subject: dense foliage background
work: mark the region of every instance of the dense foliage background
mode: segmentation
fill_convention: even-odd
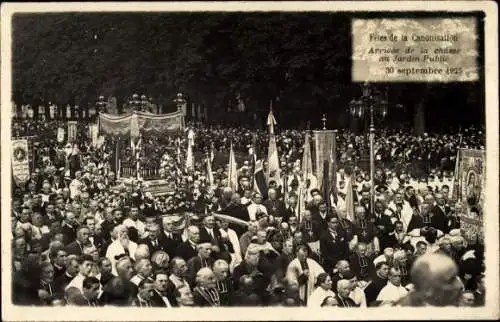
[[[50,101],[61,105],[72,104],[87,106],[94,103],[99,95],[118,97],[119,102],[128,99],[132,93],[147,94],[160,104],[174,108],[172,100],[177,92],[182,91],[191,102],[208,106],[211,117],[216,118],[224,114],[229,106],[235,108],[237,94],[241,95],[248,110],[263,119],[272,99],[278,117],[289,126],[305,126],[305,120],[310,120],[313,125],[319,125],[322,112],[329,112],[329,126],[349,126],[348,102],[361,94],[360,87],[350,81],[351,63],[350,17],[341,14],[319,13],[228,13],[65,13],[61,14],[28,14],[16,15],[13,20],[13,100],[19,104],[27,103],[36,104]],[[443,116],[453,125],[484,124],[484,110],[481,86],[480,82],[464,84],[392,84],[388,86],[390,105],[388,125],[424,123],[417,131],[427,128],[441,128]]]

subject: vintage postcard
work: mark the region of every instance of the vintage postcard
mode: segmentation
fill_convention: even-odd
[[[116,321],[327,320],[500,319],[499,272],[498,8],[494,1],[219,2],[5,3],[1,5],[2,318],[7,321]]]

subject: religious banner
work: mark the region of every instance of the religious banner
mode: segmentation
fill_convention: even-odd
[[[12,140],[12,165],[13,177],[16,184],[21,185],[25,183],[29,180],[30,174],[30,169],[28,151],[28,140],[24,139],[17,140]]]
[[[64,141],[65,136],[65,132],[64,128],[60,127],[58,127],[57,134],[57,139],[58,143],[63,143]]]
[[[57,106],[54,104],[50,104],[49,107],[49,116],[51,120],[55,119],[57,112]]]
[[[268,167],[266,176],[267,176],[268,183],[272,181],[276,182],[278,187],[282,185],[280,173],[280,166],[278,153],[276,139],[274,131],[274,127],[277,123],[274,116],[272,110],[272,106],[267,119],[267,124],[269,128],[269,137],[268,160]]]
[[[66,108],[66,118],[69,119],[72,117],[72,110],[70,105],[67,105]]]
[[[130,135],[130,131],[132,114],[124,115],[115,115],[103,113],[99,113],[99,132],[110,135],[117,135],[115,136],[124,135]]]
[[[324,165],[328,163],[328,175],[330,179],[329,183],[334,183],[334,177],[336,173],[335,164],[335,149],[336,131],[332,130],[322,130],[318,131],[313,131],[314,135],[315,149],[315,160],[316,170],[315,174],[317,181],[319,189],[324,189],[324,176],[325,170]]]
[[[161,135],[179,131],[184,128],[184,119],[182,111],[166,114],[155,114],[144,112],[134,111],[133,113],[124,115],[114,115],[103,113],[99,113],[99,131],[105,134],[112,135],[131,135],[135,136],[139,134],[139,132],[146,134]]]
[[[68,142],[73,142],[75,139],[76,141],[77,131],[77,122],[75,121],[69,121],[68,124]]]
[[[90,124],[89,127],[89,135],[91,139],[91,143],[93,146],[97,146],[98,142],[98,125],[96,124]]]
[[[474,207],[479,207],[482,211],[484,203],[484,168],[485,152],[482,150],[478,150],[460,149],[458,161],[458,193],[459,191],[458,199],[466,204],[469,208]]]
[[[484,244],[484,235],[483,222],[482,217],[473,212],[467,211],[467,213],[459,215],[460,219],[460,227],[464,237],[469,245],[473,245],[479,243]]]
[[[485,155],[485,151],[481,150],[459,149],[458,156],[456,163],[455,181],[459,183],[453,187],[458,191],[456,196],[464,205],[462,213],[460,216],[460,223],[463,234],[467,241],[472,244],[484,241],[483,219],[484,213],[484,197],[485,171],[484,167]]]

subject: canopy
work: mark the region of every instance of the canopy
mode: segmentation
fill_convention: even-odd
[[[122,115],[115,115],[103,113],[99,113],[99,131],[101,134],[114,135],[124,135],[134,137],[138,137],[140,133],[148,135],[152,134],[159,135],[163,135],[183,130],[184,126],[184,117],[182,111],[166,114],[154,114],[145,112],[135,111],[133,113]]]

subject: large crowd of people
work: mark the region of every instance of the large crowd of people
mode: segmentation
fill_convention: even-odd
[[[63,120],[50,121],[17,119],[12,122],[12,137],[30,136],[32,143],[31,177],[25,184],[12,186],[12,300],[17,305],[59,306],[63,305],[165,307],[199,306],[204,307],[249,306],[366,307],[391,305],[484,306],[484,253],[481,241],[469,239],[461,228],[460,217],[465,211],[481,217],[483,210],[476,200],[457,201],[452,191],[457,146],[480,149],[484,147],[484,134],[478,129],[467,129],[459,134],[426,134],[419,136],[386,130],[376,133],[375,203],[371,206],[369,171],[362,162],[368,151],[368,137],[341,130],[337,134],[337,189],[327,197],[319,189],[310,189],[304,210],[293,187],[302,184],[299,161],[302,157],[305,131],[280,130],[276,135],[282,177],[291,177],[289,188],[272,181],[264,194],[254,190],[252,164],[249,149],[262,158],[267,155],[268,133],[249,129],[206,127],[201,124],[187,124],[195,133],[193,150],[196,159],[192,170],[185,167],[187,136],[186,132],[167,136],[144,136],[133,146],[125,139],[117,150],[115,138],[108,138],[97,144],[90,139],[87,122],[79,122],[75,142],[57,141],[57,127],[68,127]],[[163,196],[145,192],[139,179],[131,190],[118,183],[126,175],[113,163],[118,149],[123,165],[138,161],[151,168],[158,177],[173,183],[173,190]],[[231,144],[238,155],[238,190],[228,187],[227,155]],[[354,215],[352,219],[346,201],[348,179],[353,177]],[[214,180],[211,184],[205,163],[213,151],[215,155],[212,168]],[[178,217],[187,218],[179,225]]]

